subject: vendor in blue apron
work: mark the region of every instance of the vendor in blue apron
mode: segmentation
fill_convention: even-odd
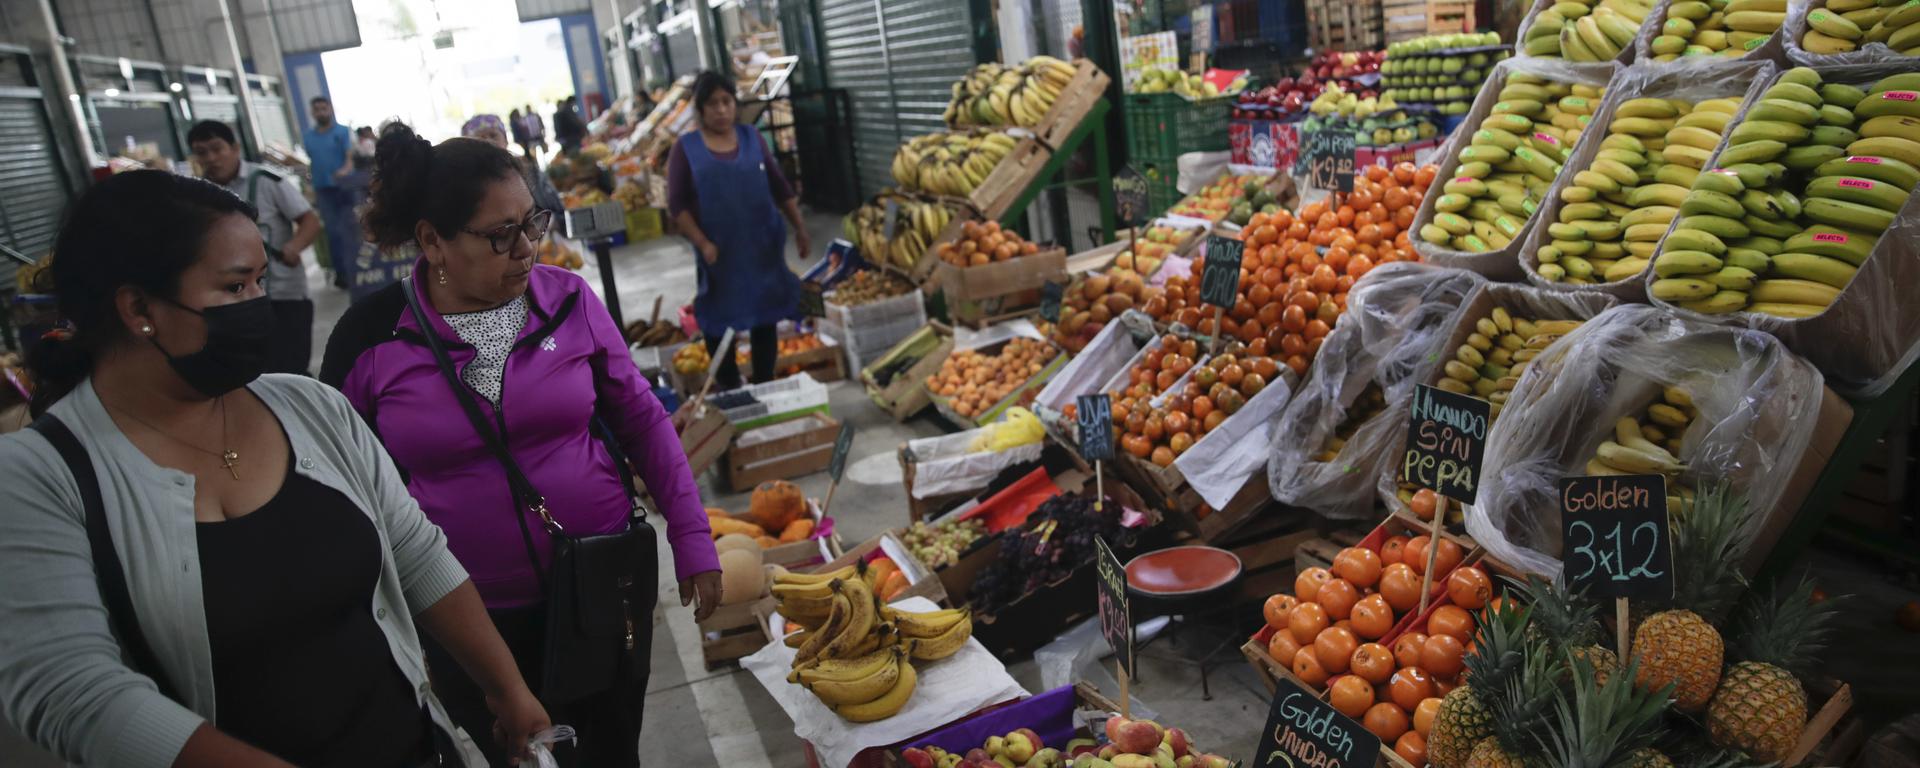
[[[668,208],[680,232],[695,246],[698,287],[693,312],[710,352],[714,352],[727,329],[749,334],[752,364],[751,382],[771,381],[778,352],[777,322],[797,316],[799,281],[785,259],[787,230],[791,227],[800,258],[811,257],[811,243],[795,195],[767,144],[754,128],[736,123],[736,102],[733,83],[723,75],[709,71],[696,76],[692,101],[698,117],[698,129],[682,135],[673,147],[668,164]],[[732,354],[716,354],[715,387],[730,388],[740,385],[739,368]]]
[[[320,217],[303,195],[293,179],[242,159],[233,130],[227,124],[212,120],[196,123],[188,133],[189,148],[204,178],[227,189],[256,209],[258,226],[268,254],[266,290],[274,317],[272,339],[266,372],[310,375],[314,306],[309,297],[308,274],[302,253],[323,233]]]

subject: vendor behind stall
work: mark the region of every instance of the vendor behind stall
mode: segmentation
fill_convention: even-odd
[[[811,255],[811,245],[793,189],[782,174],[767,144],[753,127],[737,124],[734,85],[723,74],[703,71],[694,82],[693,97],[699,129],[682,135],[673,147],[668,164],[668,207],[679,229],[697,248],[698,292],[694,301],[695,318],[712,352],[726,329],[750,331],[752,362],[751,382],[771,380],[777,356],[777,322],[795,315],[800,281],[784,261],[786,226],[790,223],[801,259]],[[722,387],[738,386],[740,377],[733,355],[719,355],[716,383]]]

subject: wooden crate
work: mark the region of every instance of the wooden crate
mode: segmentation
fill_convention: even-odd
[[[1021,138],[1010,152],[1002,158],[988,177],[980,183],[966,199],[967,203],[986,220],[998,220],[1008,213],[1019,196],[1038,179],[1040,172],[1050,159],[1053,152],[1036,138]]]
[[[1456,0],[1434,0],[1427,3],[1427,34],[1441,34],[1471,32],[1476,29],[1474,2],[1460,2]]]
[[[950,334],[942,333],[942,326],[932,325],[902,341],[886,354],[859,372],[860,379],[874,403],[898,421],[904,421],[932,405],[932,398],[925,386],[925,381],[939,371],[942,365],[952,352],[953,342]],[[933,346],[905,370],[895,375],[886,386],[881,386],[875,377],[877,371],[900,355],[908,354],[911,348],[928,342],[920,337],[924,333],[934,337]]]
[[[688,400],[672,415],[672,422],[678,432],[692,473],[697,477],[727,451],[736,433],[734,426],[718,408],[704,408],[698,403]]]
[[[933,496],[925,499],[917,498],[913,495],[917,463],[913,457],[907,444],[902,443],[897,450],[897,458],[902,471],[902,483],[907,496],[911,523],[929,520],[975,496],[974,492],[959,492]]]
[[[1065,249],[1056,247],[1030,255],[978,266],[960,267],[942,262],[934,275],[944,296],[949,316],[954,322],[978,328],[1038,311],[1040,289],[1049,282],[1068,283]]]
[[[826,573],[856,563],[869,561],[883,555],[894,561],[908,577],[911,586],[899,597],[923,597],[942,606],[948,606],[948,595],[940,578],[914,555],[901,539],[901,533],[897,528],[882,533],[844,552],[841,556],[814,569],[813,573]]]
[[[1097,102],[1103,98],[1110,82],[1110,77],[1086,58],[1074,60],[1076,72],[1069,84],[1063,89],[1045,117],[1031,129],[1038,140],[1051,150],[1060,147],[1079,126]]]
[[[812,413],[799,420],[774,424],[740,433],[725,454],[724,479],[732,492],[749,491],[761,482],[779,479],[791,479],[827,469],[841,424],[825,414]],[[742,441],[766,430],[778,430],[781,434],[773,439]]]
[[[1378,0],[1363,0],[1359,2],[1345,2],[1341,0],[1308,0],[1306,8],[1310,47],[1318,51],[1354,51],[1373,50],[1383,47],[1381,19],[1381,7]]]
[[[702,652],[706,669],[710,671],[759,651],[770,641],[764,621],[759,617],[773,610],[775,602],[771,596],[764,596],[759,599],[719,606],[707,620],[698,624],[701,634]]]
[[[1382,0],[1382,12],[1385,42],[1389,44],[1417,38],[1429,34],[1429,4],[1424,0]]]

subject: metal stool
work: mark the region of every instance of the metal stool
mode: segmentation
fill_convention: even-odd
[[[1209,624],[1203,620],[1229,613],[1234,608],[1227,598],[1238,585],[1243,573],[1242,562],[1231,551],[1207,546],[1183,546],[1141,554],[1125,564],[1130,600],[1151,616],[1169,615],[1169,625],[1163,633],[1175,644],[1179,630],[1231,629],[1231,625]],[[1193,664],[1200,668],[1204,701],[1211,699],[1208,675],[1216,657],[1236,647],[1238,638],[1228,631],[1227,638],[1196,659],[1178,655],[1154,656],[1165,660]],[[1161,635],[1157,635],[1142,644],[1143,648]]]

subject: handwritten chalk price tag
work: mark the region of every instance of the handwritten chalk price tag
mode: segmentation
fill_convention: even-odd
[[[1133,643],[1133,627],[1128,599],[1126,574],[1122,564],[1103,537],[1096,537],[1098,553],[1096,561],[1098,607],[1103,635],[1116,655],[1116,659],[1129,676],[1135,676],[1135,657]]]
[[[1410,423],[1400,478],[1455,500],[1471,503],[1477,501],[1477,482],[1482,462],[1491,409],[1490,402],[1423,385],[1417,385],[1410,407]]]
[[[1354,134],[1347,130],[1336,128],[1310,132],[1304,139],[1306,145],[1301,153],[1302,161],[1306,166],[1306,174],[1309,186],[1319,189],[1334,190],[1344,193],[1352,193],[1356,166],[1356,143]]]
[[[1201,297],[1203,302],[1224,308],[1231,309],[1237,300],[1244,247],[1244,242],[1211,234],[1207,242],[1201,288]]]
[[[1302,687],[1289,676],[1278,679],[1277,689],[1254,756],[1253,765],[1259,768],[1305,768],[1311,766],[1372,766],[1379,758],[1381,742],[1379,737]]]
[[[1062,301],[1065,291],[1065,285],[1055,282],[1048,282],[1042,286],[1039,314],[1042,319],[1049,323],[1060,323]]]
[[[1561,512],[1563,579],[1572,589],[1584,589],[1596,597],[1671,599],[1673,586],[1665,477],[1658,475],[1564,477],[1558,485]]]
[[[819,284],[810,282],[801,284],[799,300],[799,309],[804,316],[817,317],[826,317],[826,311],[824,297],[824,290]]]
[[[1106,394],[1079,395],[1076,402],[1076,421],[1082,457],[1089,462],[1110,461],[1114,458],[1114,448],[1110,396]]]
[[[854,433],[853,427],[847,424],[843,424],[836,438],[830,460],[829,471],[830,479],[836,483],[843,478],[847,458],[851,445]]]
[[[1112,183],[1117,217],[1115,226],[1124,227],[1138,226],[1144,222],[1151,216],[1148,183],[1146,178],[1130,166],[1123,166],[1113,174]]]

